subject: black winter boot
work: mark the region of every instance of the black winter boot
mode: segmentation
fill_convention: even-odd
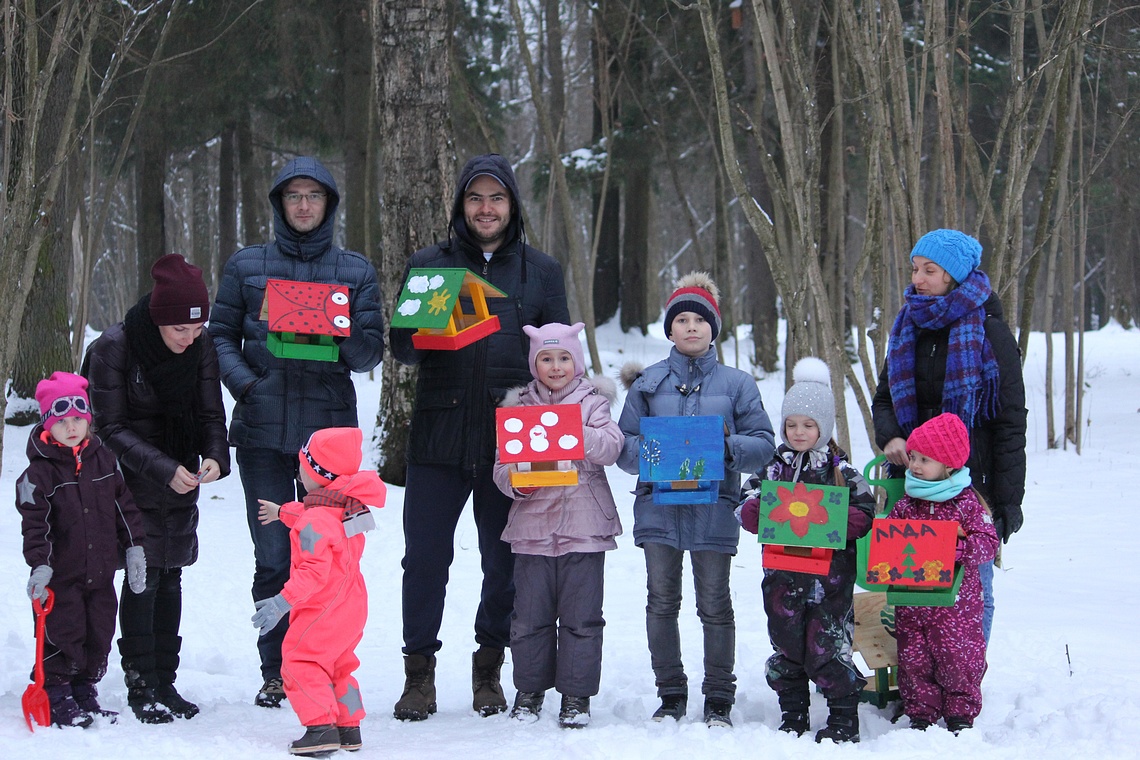
[[[507,705],[500,681],[501,667],[504,661],[504,650],[482,646],[472,655],[472,671],[473,709],[484,717],[507,711]]]
[[[684,717],[687,711],[687,695],[668,694],[661,697],[661,706],[652,714],[651,719],[655,722],[661,722],[667,718],[672,718],[678,722]]]
[[[559,727],[564,728],[582,728],[588,725],[590,721],[590,697],[580,697],[568,695],[563,695],[559,715]]]
[[[778,699],[782,714],[782,720],[779,730],[800,737],[810,730],[810,692],[808,686],[805,682],[802,686],[798,685],[778,692]]]
[[[435,655],[406,655],[403,660],[406,678],[403,693],[394,708],[394,717],[400,720],[417,721],[426,719],[437,710],[435,685],[434,680],[436,661]]]
[[[511,719],[526,723],[533,723],[539,719],[545,696],[545,692],[532,692],[518,691],[514,703],[509,715]]]
[[[270,676],[264,679],[263,683],[255,697],[255,705],[267,708],[279,708],[287,696],[283,688],[283,684],[282,680],[279,676],[275,677]]]
[[[362,746],[362,739],[359,726],[338,726],[340,742],[340,749],[352,752],[360,750]]]
[[[715,727],[730,728],[733,726],[730,716],[732,705],[728,700],[709,697],[705,699],[704,710],[704,717],[706,725],[711,728]]]
[[[95,717],[108,718],[110,723],[117,723],[118,712],[103,709],[98,702],[98,694],[96,684],[90,681],[77,681],[72,683],[73,698],[80,709]]]
[[[154,636],[120,637],[118,644],[121,656],[125,682],[128,688],[128,705],[140,722],[152,724],[168,723],[174,721],[174,716],[158,699],[155,693],[157,678],[155,671]]]
[[[947,716],[945,720],[947,729],[956,736],[964,730],[970,729],[974,726],[972,719],[965,717],[959,717]]]
[[[816,742],[820,743],[827,739],[837,743],[859,743],[859,719],[858,714],[859,694],[853,694],[842,698],[828,699],[829,713],[826,727],[816,733]]]
[[[177,718],[190,719],[199,713],[198,706],[182,697],[174,687],[177,669],[180,662],[179,656],[182,640],[181,636],[166,634],[155,634],[155,669],[157,684],[155,688],[155,696]]]
[[[44,686],[49,699],[50,705],[51,724],[61,727],[80,727],[85,728],[93,724],[93,717],[86,711],[79,707],[74,698],[71,683]]]
[[[304,735],[299,739],[292,742],[289,749],[290,754],[309,757],[321,757],[329,755],[340,749],[340,732],[335,724],[308,726]]]

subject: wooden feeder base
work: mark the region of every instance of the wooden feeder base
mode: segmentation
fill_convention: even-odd
[[[666,505],[689,504],[715,504],[719,498],[719,481],[694,481],[678,481],[658,482],[653,484],[653,503]]]
[[[510,481],[513,488],[523,488],[557,486],[571,486],[578,485],[578,469],[571,467],[567,469],[533,469],[520,471],[513,463],[510,467]],[[542,463],[533,463],[533,467]]]
[[[332,336],[320,335],[307,335],[292,333],[282,333],[268,332],[266,342],[267,348],[271,354],[279,358],[324,361],[337,361],[339,357],[339,347],[333,340]]]
[[[945,607],[954,606],[963,579],[963,568],[959,566],[955,570],[953,584],[947,587],[926,588],[913,586],[899,585],[890,585],[887,590],[887,604],[899,606],[924,606]]]
[[[825,548],[788,546],[771,544],[764,544],[763,549],[763,555],[762,566],[767,569],[780,570],[818,575],[827,575],[830,567],[833,550]]]
[[[422,328],[412,335],[413,346],[418,349],[425,350],[457,350],[473,343],[480,339],[498,331],[500,327],[498,316],[492,316],[487,319],[474,324],[453,334],[448,334],[446,330]]]

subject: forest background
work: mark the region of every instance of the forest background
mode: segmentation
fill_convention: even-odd
[[[936,226],[962,229],[983,241],[985,267],[1023,349],[1031,329],[1046,333],[1046,446],[1080,448],[1083,332],[1115,321],[1130,329],[1140,313],[1140,138],[1134,117],[1140,102],[1140,5],[1114,0],[896,2],[736,0],[68,0],[0,0],[0,242],[1,377],[0,420],[27,424],[35,383],[55,369],[77,369],[88,332],[114,324],[150,285],[149,265],[165,253],[180,252],[203,269],[213,292],[225,261],[239,247],[271,239],[268,187],[282,163],[299,154],[317,155],[336,174],[341,192],[340,244],[369,255],[378,269],[389,315],[408,254],[444,237],[458,165],[477,152],[502,152],[520,175],[529,241],[563,262],[573,317],[586,323],[590,361],[601,370],[593,328],[616,318],[623,330],[646,330],[681,272],[707,269],[721,286],[726,329],[750,327],[754,355],[725,358],[761,375],[809,353],[829,360],[839,410],[852,387],[865,429],[836,431],[841,444],[870,433],[869,401],[910,268],[906,256],[917,237]],[[377,419],[378,470],[386,481],[401,485],[415,371],[386,360]],[[1052,377],[1054,335],[1064,376]]]

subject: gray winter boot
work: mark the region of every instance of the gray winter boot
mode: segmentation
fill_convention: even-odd
[[[400,720],[420,721],[426,719],[437,710],[435,685],[434,680],[436,661],[435,655],[405,655],[404,662],[406,679],[403,693],[394,708],[394,717]]]
[[[472,669],[473,709],[484,717],[507,711],[507,705],[500,681],[500,673],[504,658],[504,650],[482,646],[472,655]]]

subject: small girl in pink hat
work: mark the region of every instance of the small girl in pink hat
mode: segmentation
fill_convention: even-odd
[[[982,630],[983,600],[978,566],[993,559],[999,543],[989,510],[972,486],[969,468],[964,466],[970,454],[969,432],[961,419],[953,413],[942,413],[916,428],[905,442],[910,465],[906,473],[906,495],[895,504],[890,517],[908,519],[953,520],[959,522],[956,561],[964,570],[958,598],[952,607],[900,606],[896,608],[896,634],[898,649],[900,695],[912,729],[925,730],[944,717],[947,729],[956,734],[971,727],[981,708],[981,683],[986,667],[986,645]]]

